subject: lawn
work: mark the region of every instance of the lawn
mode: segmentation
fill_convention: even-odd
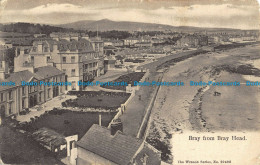
[[[78,98],[77,102],[79,106],[90,107],[99,107],[116,108],[120,107],[128,98],[128,96],[126,97],[115,97],[107,96],[91,97],[87,97],[83,96],[83,97]]]
[[[79,97],[73,100],[68,100],[61,104],[65,107],[84,107],[93,108],[110,109],[116,109],[121,106],[121,104],[125,103],[127,99],[128,99],[130,95],[129,93],[115,92],[94,91],[82,91],[74,93],[76,92],[72,93],[75,94]]]
[[[42,147],[36,142],[34,141],[30,138],[20,133],[13,130],[6,126],[0,126],[0,155],[3,162],[7,164],[63,164],[58,160],[57,160],[53,154],[49,151]]]
[[[99,113],[89,112],[80,112],[65,110],[54,110],[49,112],[49,113],[44,115],[28,126],[27,127],[31,132],[43,127],[49,128],[65,136],[68,136],[78,134],[79,138],[80,139],[89,129],[93,124],[98,124],[99,122]],[[115,114],[115,113],[116,112],[112,113],[101,113],[102,117],[102,126],[103,126],[107,127],[110,122],[113,118]]]

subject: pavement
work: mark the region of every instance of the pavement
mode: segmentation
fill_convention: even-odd
[[[49,111],[56,107],[56,108],[61,107],[61,103],[65,101],[66,100],[71,99],[75,99],[76,97],[77,96],[66,95],[62,95],[57,97],[56,97],[46,102],[41,105],[38,105],[29,109],[30,111],[29,113],[25,115],[21,115],[17,116],[16,120],[20,122],[29,122],[30,120],[30,118],[35,118],[33,117],[39,116],[45,113],[45,111]]]
[[[120,118],[123,124],[123,132],[128,135],[135,137],[137,136],[139,129],[142,123],[145,112],[148,105],[151,100],[154,89],[155,91],[156,86],[153,87],[149,86],[142,86],[137,92],[136,90],[136,94],[130,102],[126,108],[126,110],[122,116]],[[149,76],[149,81],[157,81],[159,76],[159,74],[155,72]],[[141,100],[139,100],[139,98],[141,95]]]

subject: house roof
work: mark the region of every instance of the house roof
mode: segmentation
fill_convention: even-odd
[[[35,73],[30,72],[29,70],[25,70],[17,72],[15,72],[9,75],[9,77],[4,80],[1,80],[0,78],[0,82],[9,82],[11,81],[15,83],[15,86],[20,86],[22,81],[28,82],[31,81],[32,78],[34,78],[38,80],[41,80],[45,78],[51,77],[62,74],[63,72],[56,68],[52,66],[45,66],[43,67],[35,68]],[[15,87],[13,86],[0,86],[0,91],[11,88]]]
[[[75,40],[70,41],[63,39],[62,39],[58,41],[57,40],[58,50],[61,51],[66,51],[68,50],[73,51],[80,50],[86,52],[84,51],[89,52],[93,52],[94,50],[92,44],[87,40],[82,38],[77,41]]]
[[[130,163],[138,150],[141,146],[142,144],[142,140],[129,136],[122,134],[119,130],[114,136],[110,134],[110,130],[108,128],[99,126],[99,125],[94,124],[89,130],[77,143],[78,146],[96,154],[104,158],[120,165],[126,165]]]
[[[32,77],[33,79],[33,77],[39,80],[44,78],[39,75],[34,73],[33,73],[28,70],[24,70],[24,71],[15,72],[11,74],[10,75],[7,79],[6,81],[11,81],[16,83],[16,86],[21,84],[21,81],[23,81],[27,82],[31,80]]]
[[[34,78],[39,79],[43,79],[42,77],[27,70],[25,70],[23,71],[15,72],[9,75],[9,77],[4,80],[0,80],[2,82],[9,82],[11,81],[15,83],[15,86],[20,86],[22,81],[28,82],[29,81],[34,77]],[[0,86],[0,91],[11,88],[15,87],[13,86]]]
[[[48,47],[49,45],[50,50],[53,51],[53,45],[56,44],[57,44],[58,50],[62,52],[65,52],[69,50],[72,51],[81,50],[79,51],[89,52],[93,52],[94,50],[92,44],[87,40],[83,38],[80,38],[78,41],[73,39],[69,41],[70,40],[62,39],[61,39],[58,41],[52,39],[36,40],[35,40],[33,44],[36,48],[38,44],[42,44],[44,48],[46,46]]]
[[[66,144],[65,136],[62,135],[58,133],[51,129],[43,127],[44,128],[41,128],[33,133],[32,136],[35,140],[48,146],[52,145],[57,146],[63,145]]]
[[[145,154],[147,156],[147,160],[146,163],[150,165],[160,165],[161,163],[161,152],[156,149],[148,143],[145,142],[145,144],[143,148],[137,155],[135,159],[136,160],[136,164],[139,165],[143,165],[142,160],[144,157]]]
[[[63,72],[56,68],[52,66],[42,66],[44,67],[39,67],[34,69],[36,74],[44,78],[52,77],[58,75],[62,74]]]

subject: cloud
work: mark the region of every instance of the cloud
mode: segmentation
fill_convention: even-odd
[[[160,7],[155,9],[137,8],[124,8],[115,6],[111,6],[103,8],[95,8],[92,6],[84,6],[66,3],[62,4],[50,3],[46,5],[42,5],[26,10],[7,10],[3,13],[2,22],[18,21],[20,20],[28,22],[52,23],[56,24],[65,23],[86,19],[94,20],[107,18],[116,21],[125,21],[144,22],[165,24],[179,26],[219,27],[244,28],[258,28],[259,22],[258,15],[259,17],[259,10],[258,6],[226,4],[198,5],[182,6]],[[240,21],[234,21],[231,19],[236,19]]]

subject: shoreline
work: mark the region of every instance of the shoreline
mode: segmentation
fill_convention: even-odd
[[[171,141],[172,135],[181,133],[184,131],[190,130],[202,132],[212,132],[212,122],[207,123],[209,113],[203,113],[205,108],[203,104],[205,97],[209,97],[208,94],[212,95],[213,88],[207,86],[203,87],[204,86],[191,87],[187,86],[185,87],[170,88],[164,87],[160,87],[154,105],[151,116],[151,127],[149,131],[148,140],[157,143],[161,142],[171,150]],[[215,65],[219,65],[227,60],[227,62],[231,62],[235,60],[237,62],[241,60],[239,54],[241,50],[255,48],[260,45],[250,45],[237,48],[234,48],[223,51],[213,52],[206,53],[183,60],[169,65],[163,69],[164,75],[163,79],[166,81],[179,81],[188,82],[191,78],[194,80],[208,80],[215,81],[222,75],[214,70]],[[168,163],[172,161],[170,154]],[[232,55],[234,51],[239,55]],[[151,140],[152,136],[156,138]],[[193,66],[195,67],[188,68],[188,67]]]

